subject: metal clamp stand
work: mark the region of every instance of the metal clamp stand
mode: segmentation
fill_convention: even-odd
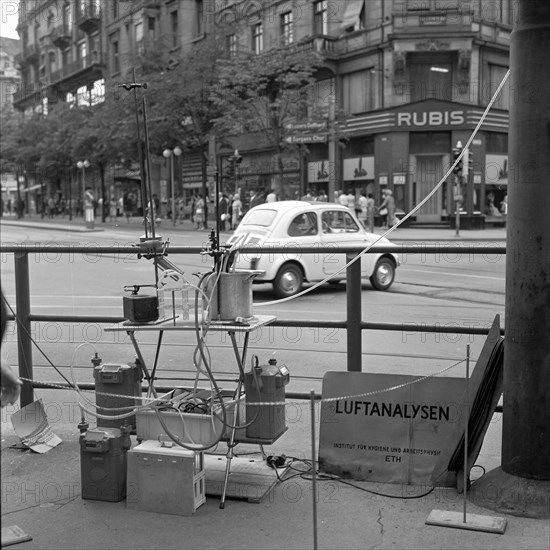
[[[234,455],[233,449],[236,446],[235,441],[235,436],[236,428],[239,424],[239,411],[238,406],[235,406],[234,422],[231,428],[229,441],[227,442],[228,448],[226,456],[226,466],[220,505],[219,504],[220,509],[224,509],[228,480],[231,466],[231,462]],[[239,379],[236,391],[236,399],[238,400],[241,394],[242,388],[244,381],[244,365],[246,362],[246,356],[248,347],[249,333],[245,333],[242,355],[239,351],[236,340],[234,331],[229,331],[228,333],[231,339],[239,371]]]

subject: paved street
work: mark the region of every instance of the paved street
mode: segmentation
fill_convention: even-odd
[[[36,395],[48,405],[52,428],[64,442],[44,456],[10,447],[18,441],[10,422],[10,409],[2,409],[2,525],[17,524],[34,538],[17,546],[22,549],[97,548],[312,548],[311,477],[294,477],[276,486],[272,494],[258,505],[230,498],[224,510],[219,509],[216,497],[209,497],[191,518],[134,511],[119,503],[84,500],[80,497],[80,469],[76,412],[78,397],[72,391],[36,390]],[[357,488],[326,479],[318,484],[318,531],[320,548],[502,548],[547,548],[550,540],[550,522],[510,516],[504,536],[424,525],[432,509],[462,510],[462,499],[455,490],[397,486],[389,484],[357,482]],[[120,311],[120,283],[129,277],[145,277],[152,267],[133,262],[89,262],[83,267],[55,258],[42,257],[31,280],[33,308],[42,313],[79,313],[117,315]],[[477,297],[451,295],[451,283],[444,289],[414,292],[408,288],[422,283],[422,270],[434,270],[429,265],[405,263],[401,281],[389,293],[363,291],[364,318],[380,321],[434,319],[447,322],[457,314],[463,323],[467,311],[471,322],[485,322],[495,313],[502,313],[503,301],[476,307]],[[344,369],[345,337],[340,332],[305,331],[301,333],[265,330],[250,346],[265,358],[274,348],[292,372],[288,391],[320,391],[324,371]],[[397,335],[367,331],[363,341],[366,370],[427,374],[451,358],[462,358],[466,341],[441,334],[423,336],[412,328]],[[140,224],[101,227],[101,231],[87,233],[80,223],[16,221],[3,219],[2,226],[3,243],[43,239],[49,242],[135,242]],[[283,304],[274,310],[262,307],[262,301],[273,299],[270,289],[255,291],[256,311],[288,318],[345,318],[345,287],[320,289],[291,305]],[[310,455],[309,403],[303,402],[292,406],[292,418],[287,415],[288,431],[268,452],[306,460]],[[54,363],[67,365],[77,344],[86,338],[79,326],[57,333],[52,326],[38,323],[35,336]],[[473,479],[500,464],[501,415],[495,414],[472,475]],[[162,366],[165,374],[181,381],[183,368],[191,384],[193,368],[181,360],[181,339],[168,340]],[[88,338],[99,349],[105,360],[125,362],[131,358],[131,343],[92,335],[88,326]],[[398,229],[391,239],[395,242],[453,240],[450,230]],[[220,374],[232,372],[228,364],[229,343],[218,336],[209,341],[213,361]],[[173,244],[202,244],[206,235],[185,227],[169,228]],[[490,285],[503,278],[502,268],[486,273],[487,263],[473,270],[467,261],[462,276],[469,274]],[[76,358],[78,382],[90,382],[92,349],[85,348]],[[482,232],[463,233],[460,238],[504,243],[505,230],[501,228]],[[11,263],[3,258],[3,284],[13,298]],[[51,368],[36,354],[36,377],[51,379]],[[495,515],[470,503],[468,513]],[[13,333],[7,343],[8,357],[15,358]],[[448,279],[449,274],[431,273],[438,285]],[[238,453],[257,452],[257,447],[238,446]],[[478,351],[482,338],[472,338],[472,348]],[[184,356],[191,353],[193,342],[184,343]],[[146,352],[153,357],[152,340]],[[204,264],[196,257],[194,268]]]

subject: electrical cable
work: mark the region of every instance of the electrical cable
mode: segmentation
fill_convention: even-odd
[[[355,256],[340,269],[326,278],[310,287],[298,293],[288,297],[266,302],[261,302],[260,306],[268,306],[280,304],[297,298],[310,292],[334,278],[334,276],[344,272],[347,268],[364,255],[375,245],[380,241],[383,240],[427,203],[446,181],[466,153],[486,118],[491,108],[508,78],[510,73],[509,68],[492,97],[462,150],[451,166],[435,186],[420,202],[393,226],[388,229],[365,247],[362,251]]]

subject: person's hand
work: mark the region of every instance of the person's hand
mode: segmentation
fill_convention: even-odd
[[[8,404],[14,404],[17,400],[20,393],[22,382],[13,372],[9,367],[2,365],[1,368],[1,397],[0,399],[1,407],[5,407]]]

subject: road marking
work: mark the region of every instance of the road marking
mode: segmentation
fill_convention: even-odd
[[[471,275],[453,272],[436,271],[428,270],[419,270],[410,268],[406,268],[400,267],[398,273],[405,271],[409,271],[421,273],[430,273],[440,275],[445,275],[458,277],[477,278],[482,279],[502,281],[504,280],[504,276],[500,277],[494,277],[478,275]],[[396,281],[399,282],[404,282],[402,281]]]

